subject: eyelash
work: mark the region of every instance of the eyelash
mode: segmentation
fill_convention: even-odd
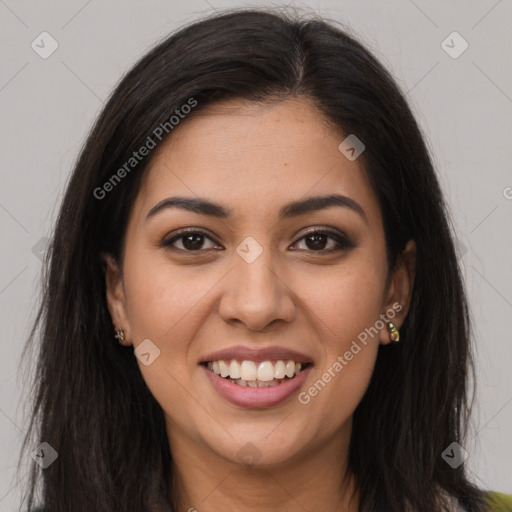
[[[358,245],[345,236],[329,230],[316,228],[305,233],[293,243],[293,246],[310,235],[322,235],[332,239],[337,243],[337,247],[329,249],[319,249],[321,250],[306,249],[306,252],[311,252],[317,254],[329,254],[343,250],[354,248]],[[173,246],[173,243],[184,238],[185,236],[197,234],[205,237],[216,243],[218,243],[205,232],[199,229],[193,228],[188,228],[180,231],[170,239],[164,240],[159,244],[162,247],[173,250],[190,253],[199,253],[210,249],[199,249],[195,251],[194,250],[180,249]]]

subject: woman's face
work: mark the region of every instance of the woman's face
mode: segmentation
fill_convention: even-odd
[[[195,446],[204,461],[224,460],[240,463],[276,464],[346,449],[350,437],[352,416],[370,381],[379,344],[391,342],[385,321],[392,320],[399,329],[407,312],[413,275],[406,265],[399,266],[389,282],[382,219],[377,199],[365,175],[361,157],[351,161],[337,148],[347,135],[329,128],[307,99],[270,104],[224,102],[182,122],[160,148],[145,176],[127,225],[122,276],[111,259],[107,276],[107,298],[114,324],[125,331],[125,344],[137,346],[138,363],[146,383],[164,411],[171,448],[176,457]]]

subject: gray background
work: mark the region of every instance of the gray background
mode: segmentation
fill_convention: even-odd
[[[469,465],[474,479],[480,486],[512,493],[512,343],[509,321],[512,317],[512,175],[510,162],[512,98],[512,4],[511,0],[451,1],[402,0],[390,1],[315,1],[293,3],[337,20],[354,30],[392,71],[408,97],[431,147],[459,236],[460,259],[466,279],[476,327],[478,384],[478,402],[470,443],[464,447],[469,453]],[[166,1],[29,1],[0,0],[0,64],[1,152],[0,232],[2,237],[0,276],[0,306],[2,331],[0,369],[0,510],[17,510],[26,470],[18,483],[15,470],[21,437],[26,425],[22,377],[18,372],[22,347],[34,316],[44,239],[50,233],[67,178],[87,132],[105,100],[124,71],[162,37],[184,23],[218,9],[248,5],[285,5],[285,3],[189,0],[185,3]],[[48,31],[60,46],[48,59],[42,59],[30,45],[44,31]],[[456,59],[449,56],[440,44],[455,30],[469,43],[469,48]],[[453,51],[460,49],[460,42],[447,40]],[[26,467],[34,463],[30,458],[24,462]]]

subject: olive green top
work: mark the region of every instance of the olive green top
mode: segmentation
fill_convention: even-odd
[[[487,500],[489,507],[489,512],[512,512],[512,495],[505,494],[496,492],[490,492],[487,496]]]

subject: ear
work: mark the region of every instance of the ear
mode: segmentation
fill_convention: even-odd
[[[127,346],[131,346],[131,336],[130,327],[126,310],[126,303],[124,285],[121,271],[119,265],[111,254],[106,253],[102,253],[101,258],[104,263],[104,269],[106,284],[106,294],[107,304],[113,324],[114,330],[122,329],[124,333],[124,339],[120,344]]]
[[[416,267],[417,248],[414,240],[409,240],[397,261],[388,286],[384,303],[381,318],[386,322],[386,327],[380,331],[380,343],[387,344],[392,342],[390,333],[387,327],[387,322],[392,322],[399,331],[409,311],[414,283]]]

